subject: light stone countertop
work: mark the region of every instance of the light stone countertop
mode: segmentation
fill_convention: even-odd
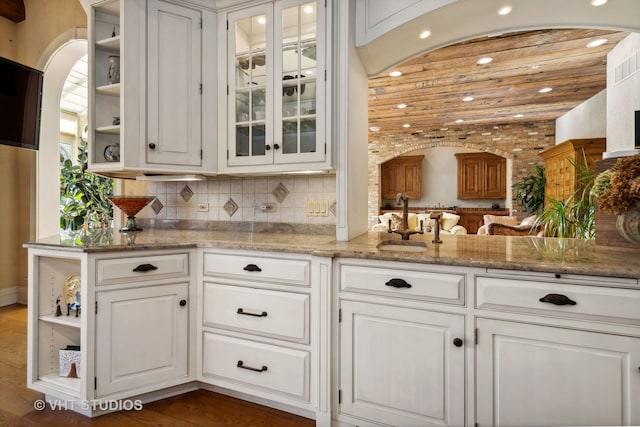
[[[71,236],[61,235],[26,243],[25,248],[50,248],[75,251],[103,252],[187,248],[218,248],[301,253],[329,257],[344,257],[457,266],[545,272],[563,274],[580,274],[640,279],[640,250],[598,245],[592,240],[498,236],[456,235],[441,235],[442,244],[432,244],[433,234],[412,235],[410,240],[427,242],[426,250],[419,252],[401,252],[378,249],[378,244],[384,240],[399,240],[400,236],[394,234],[371,232],[363,234],[347,242],[337,241],[333,235],[234,232],[199,230],[146,229],[136,235],[133,243],[128,242],[126,236],[114,230],[104,230],[100,233]]]

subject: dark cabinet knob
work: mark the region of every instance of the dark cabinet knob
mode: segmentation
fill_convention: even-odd
[[[181,299],[183,300],[180,300],[179,305],[182,307],[186,306],[187,302],[185,299]]]
[[[271,150],[271,146],[267,144],[266,146],[265,144],[265,150],[267,151]]]
[[[461,347],[463,344],[463,340],[460,338],[455,338],[453,341],[454,346],[459,347]]]
[[[280,148],[279,144],[275,143],[277,144],[274,144],[274,149],[277,150]]]
[[[156,144],[154,143],[149,143],[148,145],[150,149],[154,149],[156,148]]]

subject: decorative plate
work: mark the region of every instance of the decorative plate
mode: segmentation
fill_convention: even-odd
[[[66,304],[70,305],[70,309],[77,309],[80,307],[81,287],[81,280],[79,276],[74,274],[67,278],[64,284],[63,293],[64,299]]]

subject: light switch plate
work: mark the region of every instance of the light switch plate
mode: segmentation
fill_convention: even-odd
[[[209,204],[207,203],[198,203],[197,210],[199,212],[208,212],[209,210]]]

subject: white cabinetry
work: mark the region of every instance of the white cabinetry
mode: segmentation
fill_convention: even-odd
[[[316,374],[318,368],[317,341],[311,321],[311,313],[320,314],[320,307],[314,294],[310,275],[311,257],[289,254],[256,253],[243,251],[206,249],[203,253],[203,277],[200,306],[201,320],[199,330],[200,339],[198,379],[204,383],[305,410],[315,413],[317,405],[317,393],[314,388],[318,380]]]
[[[354,260],[338,260],[334,272],[339,288],[339,405],[337,411],[338,420],[355,424],[365,422],[389,425],[465,425],[465,328],[464,315],[456,312],[455,305],[463,306],[465,276],[438,269],[399,263],[377,262]],[[435,301],[451,305],[426,304],[426,301]]]
[[[640,333],[637,326],[640,322],[637,281],[578,277],[563,279],[536,278],[531,274],[518,278],[517,273],[506,276],[476,278],[476,304],[482,311],[476,321],[478,343],[476,349],[476,421],[481,425],[507,426],[600,425],[636,425],[640,422]]]
[[[220,170],[232,172],[283,172],[309,169],[320,170],[331,168],[331,145],[327,139],[328,96],[326,77],[327,34],[326,7],[324,2],[293,0],[281,0],[224,14],[220,18],[220,28],[227,27],[220,35],[220,52],[226,52],[226,61],[221,61],[220,74],[227,77],[221,90],[227,91],[226,109],[220,109],[220,135],[219,140],[229,142],[219,147]]]
[[[130,177],[147,173],[214,173],[217,168],[217,148],[215,144],[216,120],[216,56],[215,33],[216,18],[214,13],[180,3],[162,0],[107,0],[93,3],[90,9],[89,72],[90,127],[89,132],[89,166],[92,171],[116,177]],[[108,72],[112,55],[119,58],[119,78],[116,83]]]
[[[119,253],[92,253],[29,248],[29,258],[28,387],[45,393],[47,398],[75,402],[65,407],[93,416],[105,409],[99,406],[100,399],[122,399],[136,396],[144,400],[144,393],[156,392],[156,398],[163,395],[163,390],[177,387],[195,380],[194,331],[189,331],[189,324],[195,320],[195,310],[190,304],[194,287],[191,278],[195,260],[189,251],[141,251],[125,258]],[[77,275],[81,281],[80,300],[82,310],[77,317],[73,311],[67,317],[63,299],[64,285],[71,275]],[[80,347],[80,362],[76,369],[78,378],[60,377],[58,351],[70,345]],[[56,302],[62,298],[62,316],[56,316]],[[176,394],[175,389],[166,394]]]

